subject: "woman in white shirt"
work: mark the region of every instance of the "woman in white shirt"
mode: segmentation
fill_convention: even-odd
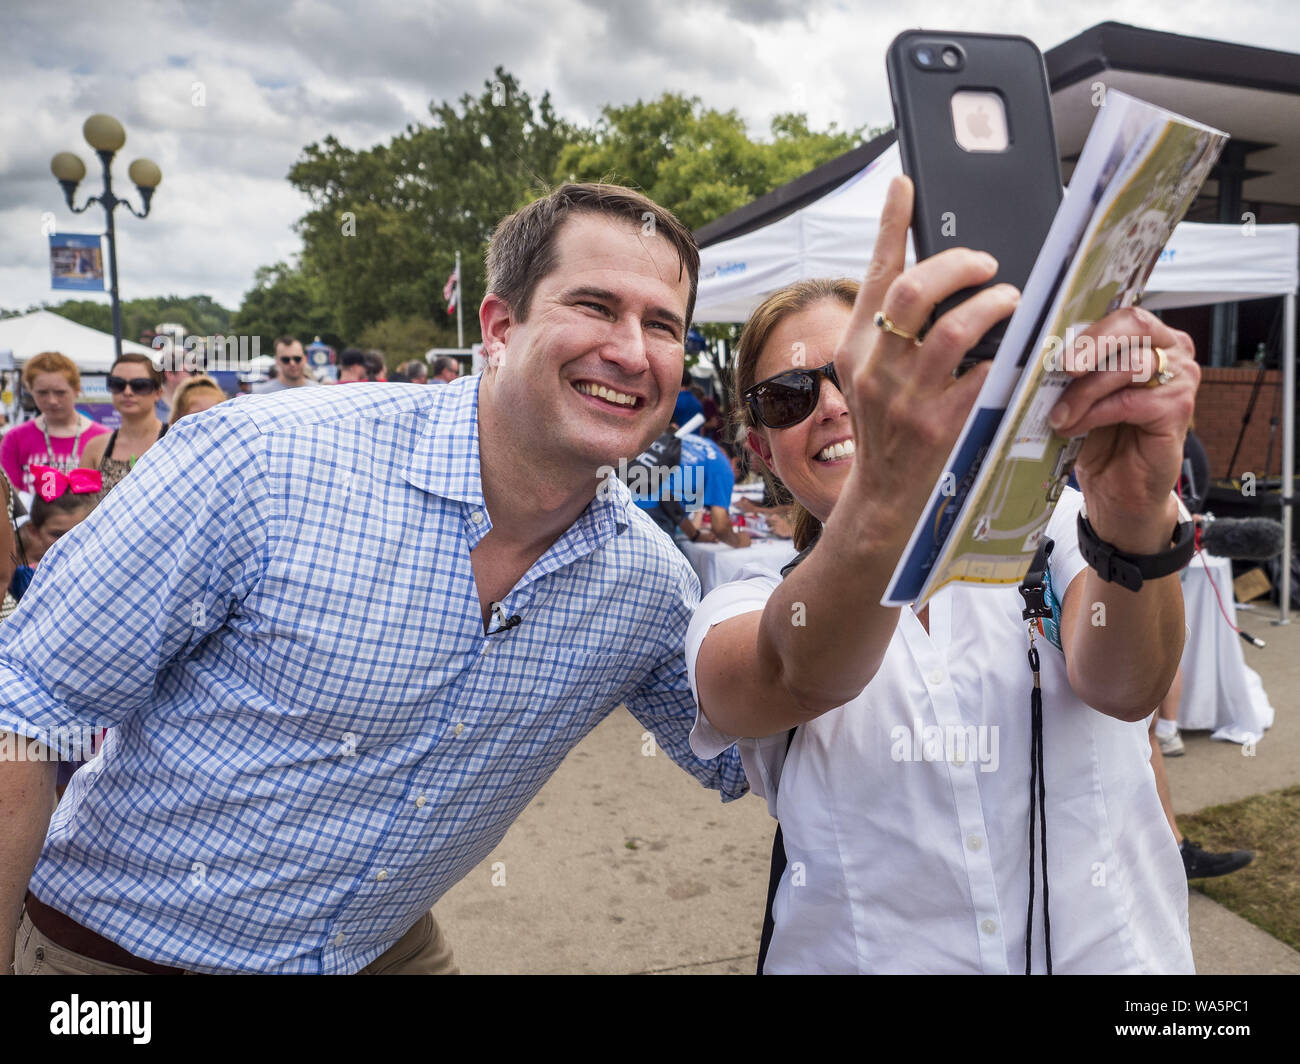
[[[748,322],[737,352],[737,392],[745,396],[749,445],[797,499],[800,562],[787,576],[751,569],[704,599],[687,636],[687,661],[700,710],[691,741],[698,756],[713,757],[739,738],[750,781],[782,825],[787,862],[775,893],[765,972],[1024,972],[1031,892],[1029,644],[1018,590],[948,585],[917,612],[877,605],[987,371],[987,363],[955,379],[951,373],[980,336],[1012,311],[1018,294],[1006,285],[985,289],[941,317],[919,343],[915,338],[938,301],[995,274],[991,258],[963,248],[949,251],[902,271],[912,186],[902,178],[892,185],[867,282],[802,282],[769,298]],[[1172,493],[1199,376],[1190,340],[1143,311],[1121,310],[1093,326],[1088,336],[1137,336],[1160,368],[1159,386],[1143,387],[1119,370],[1077,374],[1053,420],[1063,438],[1090,433],[1075,467],[1084,495],[1067,490],[1048,527],[1053,618],[1040,629],[1044,802],[1053,972],[1192,972],[1183,866],[1155,790],[1144,722],[1173,681],[1185,632],[1177,577],[1147,578],[1136,592],[1104,579],[1082,559],[1075,524],[1081,501],[1097,537],[1153,573],[1168,565],[1179,516]],[[1047,971],[1042,875],[1035,878],[1030,959],[1033,972]]]

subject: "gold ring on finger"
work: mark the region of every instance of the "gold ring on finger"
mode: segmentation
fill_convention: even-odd
[[[881,311],[877,311],[872,319],[875,326],[894,335],[910,341],[916,346],[920,346],[922,342],[917,335],[899,328]]]
[[[1174,379],[1177,372],[1169,368],[1169,360],[1165,350],[1155,346],[1154,351],[1157,358],[1157,363],[1154,374],[1146,381],[1144,386],[1148,388],[1157,387],[1168,383]]]

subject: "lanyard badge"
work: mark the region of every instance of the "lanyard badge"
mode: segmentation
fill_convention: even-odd
[[[1043,763],[1043,723],[1039,655],[1034,639],[1041,618],[1052,619],[1048,572],[1048,561],[1055,543],[1044,535],[1019,590],[1025,604],[1021,617],[1027,622],[1028,640],[1028,659],[1033,679],[1031,702],[1029,855],[1029,896],[1026,929],[1026,975],[1031,974],[1032,956],[1032,937],[1035,895],[1035,868],[1036,832],[1041,845],[1041,871],[1043,902],[1043,929],[1047,974],[1052,974],[1047,863],[1047,839],[1045,817],[1045,783]]]

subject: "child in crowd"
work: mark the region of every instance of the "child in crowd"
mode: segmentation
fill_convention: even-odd
[[[29,520],[17,528],[15,535],[15,564],[9,590],[14,600],[20,601],[34,578],[39,563],[56,541],[87,517],[98,501],[98,475],[93,491],[77,490],[82,484],[61,484],[62,492],[49,499],[38,489],[31,507]],[[68,782],[84,760],[60,761],[56,784],[57,793],[61,797]],[[100,731],[90,756],[98,752],[104,734]]]
[[[183,417],[206,410],[226,400],[227,396],[218,382],[210,376],[203,374],[192,377],[179,387],[174,397],[172,414],[170,424],[174,425]]]

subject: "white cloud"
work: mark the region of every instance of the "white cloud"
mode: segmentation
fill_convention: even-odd
[[[561,115],[590,123],[604,104],[654,98],[668,90],[700,96],[708,106],[739,110],[754,132],[765,132],[775,112],[806,109],[815,125],[879,125],[891,119],[882,61],[889,40],[922,17],[919,9],[894,2],[863,4],[849,0],[552,0],[524,5],[508,1],[298,0],[288,6],[260,1],[115,3],[64,2],[7,11],[0,50],[0,252],[0,306],[17,307],[61,296],[50,291],[40,213],[53,210],[62,229],[93,231],[102,226],[102,210],[71,216],[47,167],[56,151],[77,150],[90,171],[78,198],[99,190],[98,164],[80,136],[81,121],[94,110],[112,112],[125,123],[129,141],[115,164],[117,191],[134,197],[125,168],[138,155],[154,158],[165,174],[148,220],[117,213],[122,296],[206,293],[236,307],[258,266],[290,256],[299,246],[291,227],[307,206],[284,178],[304,146],[331,133],[352,147],[368,147],[427,117],[428,102],[479,93],[497,64],[511,71],[534,97],[549,88]],[[1300,51],[1300,25],[1287,0],[1243,0],[1226,9],[1208,0],[1127,0],[1083,8],[1042,5],[1024,0],[936,0],[923,7],[925,25],[1025,34],[1044,50],[1107,18],[1173,32]],[[205,107],[193,106],[196,82],[202,85]]]

